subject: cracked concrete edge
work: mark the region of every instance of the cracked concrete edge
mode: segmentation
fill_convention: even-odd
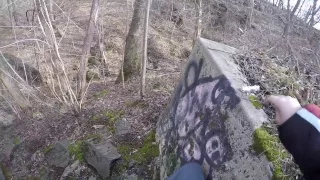
[[[248,94],[241,92],[240,89],[244,86],[248,86],[249,84],[245,76],[240,71],[238,66],[234,62],[233,56],[241,52],[240,51],[232,47],[205,39],[198,39],[198,45],[205,59],[213,59],[212,63],[207,61],[208,65],[203,67],[207,69],[206,73],[213,75],[212,76],[221,74],[225,75],[230,82],[232,87],[236,90],[238,96],[241,100],[235,109],[229,112],[229,118],[226,122],[226,126],[229,136],[229,141],[234,154],[234,156],[231,161],[225,163],[230,171],[228,173],[220,172],[215,172],[218,179],[271,179],[272,173],[269,162],[264,155],[257,155],[252,148],[253,140],[253,134],[255,129],[261,127],[263,123],[268,121],[267,116],[263,110],[256,109],[248,99]]]

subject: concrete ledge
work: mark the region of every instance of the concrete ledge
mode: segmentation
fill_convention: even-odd
[[[162,180],[169,176],[178,168],[182,165],[188,162],[196,162],[202,165],[206,178],[211,179],[271,179],[272,175],[269,163],[263,155],[257,155],[252,148],[254,129],[260,127],[267,118],[262,110],[257,110],[250,102],[247,95],[238,90],[248,84],[245,77],[240,72],[237,65],[233,61],[233,55],[237,53],[237,49],[215,42],[204,39],[199,39],[190,55],[188,64],[174,93],[170,104],[159,120],[157,126],[157,139],[160,147],[160,175]]]

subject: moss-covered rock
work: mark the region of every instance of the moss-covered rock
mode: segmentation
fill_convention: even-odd
[[[85,141],[79,140],[77,141],[73,144],[69,144],[68,147],[69,152],[71,157],[75,156],[74,157],[75,159],[81,161],[79,162],[84,162],[85,160],[85,153],[87,145]]]
[[[100,78],[98,73],[94,72],[89,70],[89,71],[86,72],[86,81],[89,82],[92,80],[99,80]]]
[[[254,95],[250,95],[249,98],[249,100],[255,108],[260,109],[264,108],[263,107],[263,105],[262,104],[258,98],[259,97],[257,97]]]
[[[256,152],[260,154],[264,153],[268,160],[272,163],[273,167],[273,179],[276,180],[285,179],[286,176],[283,172],[282,168],[283,164],[282,163],[284,159],[289,157],[288,153],[281,146],[281,145],[280,141],[278,137],[270,134],[265,128],[259,128],[255,130],[254,135],[254,140],[253,147]]]

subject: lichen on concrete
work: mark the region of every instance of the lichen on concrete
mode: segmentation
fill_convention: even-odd
[[[260,154],[262,154],[263,153],[272,164],[273,166],[273,179],[277,180],[284,179],[285,179],[285,175],[282,170],[282,160],[286,158],[289,156],[287,152],[282,148],[281,149],[281,144],[279,138],[271,134],[263,127],[256,129],[254,133],[254,140],[253,147],[256,152]]]

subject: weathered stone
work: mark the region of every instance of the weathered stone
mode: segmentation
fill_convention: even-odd
[[[0,180],[5,180],[5,178],[1,168],[0,169]]]
[[[0,110],[0,128],[1,126],[5,127],[9,126],[14,122],[12,121],[16,118],[15,117],[13,114],[6,112],[8,111]]]
[[[124,135],[130,133],[131,129],[131,125],[130,124],[127,120],[123,118],[123,119],[120,120],[115,123],[115,135],[119,136]]]
[[[88,180],[96,180],[97,178],[92,176],[91,177],[90,176]]]
[[[89,142],[87,144],[87,150],[85,153],[85,158],[88,164],[89,164],[96,169],[99,174],[103,177],[109,177],[110,173],[111,164],[116,160],[120,158],[121,156],[117,151],[117,149],[112,145],[110,141],[104,141],[96,145],[95,143]]]
[[[60,180],[63,180],[67,179],[68,175],[72,173],[80,164],[80,163],[77,159],[74,163],[66,167],[63,173],[60,178]]]
[[[66,139],[55,144],[55,146],[45,154],[45,157],[49,165],[57,167],[61,167],[64,168],[69,164],[70,160],[68,148],[68,142]]]
[[[247,86],[246,78],[240,73],[237,66],[233,61],[233,55],[239,53],[236,49],[225,45],[204,39],[199,39],[194,48],[190,56],[185,72],[182,76],[166,112],[163,113],[158,122],[157,127],[157,138],[160,148],[160,179],[167,179],[175,170],[181,166],[182,162],[189,162],[194,161],[200,164],[203,168],[205,173],[206,179],[270,179],[269,163],[264,156],[258,156],[251,152],[251,147],[253,143],[253,133],[254,129],[261,126],[263,122],[267,121],[266,115],[253,107],[245,93],[239,91],[243,86]]]

